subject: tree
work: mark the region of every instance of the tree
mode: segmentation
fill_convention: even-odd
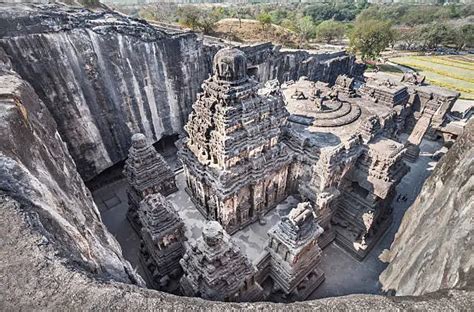
[[[311,17],[307,16],[297,19],[296,24],[296,31],[298,34],[300,39],[300,43],[305,42],[315,34],[315,26]]]
[[[339,22],[332,20],[327,20],[329,21],[324,21],[317,26],[316,31],[318,39],[322,40],[329,44],[332,41],[336,39],[340,40],[344,35],[345,33],[345,25],[340,22]]]
[[[457,50],[460,50],[466,47],[474,47],[474,24],[467,24],[455,29],[451,29],[450,32],[449,38],[451,38],[450,43],[454,44],[455,45]]]
[[[420,32],[419,28],[415,27],[410,27],[406,26],[408,27],[401,27],[396,30],[396,33],[397,41],[402,42],[403,45],[405,49],[410,50],[414,47],[416,43],[420,41]]]
[[[199,20],[201,12],[200,11],[197,7],[193,6],[184,6],[179,8],[177,13],[179,17],[179,22],[183,25],[189,27],[193,30],[195,30],[199,25]]]
[[[219,15],[214,12],[205,12],[207,13],[202,13],[198,21],[198,26],[201,31],[205,34],[210,34],[213,30],[215,26],[215,25],[219,20]]]
[[[358,20],[355,24],[353,29],[350,34],[350,47],[352,51],[360,53],[363,60],[374,59],[380,55],[380,53],[388,47],[394,39],[394,34],[390,22],[378,20],[368,20],[362,21]]]
[[[262,27],[262,30],[264,30],[268,28],[271,25],[272,21],[270,14],[269,14],[266,12],[261,12],[257,17],[257,19],[260,23]]]
[[[434,24],[436,25],[431,25],[423,27],[421,37],[424,43],[425,48],[430,49],[435,49],[439,44],[446,43],[450,36],[450,31],[446,25],[442,24]]]

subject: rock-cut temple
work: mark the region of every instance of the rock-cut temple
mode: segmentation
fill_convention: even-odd
[[[356,90],[354,78],[339,75],[334,85],[310,81],[304,77],[281,84],[271,80],[263,86],[248,75],[246,54],[236,48],[224,48],[214,56],[213,75],[204,81],[185,128],[186,135],[178,142],[178,154],[183,167],[184,182],[178,191],[175,180],[175,174],[142,134],[134,134],[124,172],[129,182],[129,219],[142,237],[141,260],[150,284],[156,288],[190,296],[197,296],[212,300],[237,301],[273,300],[290,301],[306,299],[332,272],[322,272],[320,265],[324,247],[334,241],[357,259],[363,259],[390,225],[392,218],[392,203],[396,193],[396,187],[409,170],[404,160],[413,161],[417,159],[417,147],[425,133],[435,135],[444,121],[444,116],[459,95],[425,85],[409,77],[398,82],[387,79],[371,79]],[[252,227],[251,234],[263,233],[264,238],[253,237],[251,242],[236,239],[245,227]],[[190,209],[205,222],[196,230],[195,219],[187,220],[183,209]],[[188,208],[179,207],[181,202],[171,202],[176,191],[192,203]],[[407,132],[408,139],[402,144],[400,132]],[[275,216],[275,207],[279,204],[276,218],[267,218],[267,214]],[[288,204],[289,198],[297,203]]]
[[[203,83],[203,91],[194,105],[185,129],[188,135],[184,140],[181,157],[187,181],[188,191],[200,211],[208,218],[220,222],[225,230],[231,233],[256,220],[288,196],[289,192],[289,165],[292,159],[288,149],[281,139],[282,128],[288,115],[280,91],[276,89],[264,94],[257,92],[257,82],[247,76],[247,62],[245,54],[239,50],[228,48],[219,51],[214,57],[214,75]]]

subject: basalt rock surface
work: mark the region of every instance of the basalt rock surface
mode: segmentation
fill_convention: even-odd
[[[141,284],[141,278],[135,274],[130,264],[123,258],[120,246],[103,224],[98,210],[89,191],[80,176],[64,142],[58,133],[55,121],[29,84],[12,71],[0,49],[0,188],[1,202],[8,196],[16,201],[21,209],[16,213],[21,213],[30,228],[38,237],[34,244],[41,246],[48,246],[55,249],[55,257],[63,257],[65,264],[102,279]],[[12,237],[8,231],[1,234],[2,244],[9,244]],[[20,271],[27,272],[32,278],[36,273],[36,267],[25,267]],[[23,242],[17,242],[13,247],[17,248],[16,253],[21,255],[24,251]],[[2,218],[2,223],[11,221]],[[2,272],[2,281],[6,272]]]
[[[419,295],[445,288],[472,288],[474,284],[473,266],[474,262],[473,254],[474,247],[473,234],[474,214],[474,121],[470,121],[463,134],[439,163],[425,183],[421,192],[414,203],[405,214],[390,250],[382,257],[391,262],[386,270],[381,274],[380,279],[384,290],[395,290],[398,295]]]
[[[77,172],[72,159],[58,133],[53,118],[30,86],[9,69],[8,62],[0,62],[0,76],[2,80],[0,94],[0,235],[0,310],[105,310],[132,310],[225,311],[232,310],[306,311],[347,311],[356,308],[362,310],[379,310],[467,311],[474,305],[473,292],[466,283],[461,283],[459,288],[442,290],[417,297],[388,297],[369,295],[355,295],[296,303],[288,305],[267,303],[228,303],[210,302],[195,298],[178,297],[132,285],[139,279],[132,273],[129,263],[123,259],[118,245],[102,224],[97,210]],[[453,178],[453,170],[445,161],[443,169],[435,172],[436,176]],[[398,273],[404,275],[411,270],[410,256],[400,253],[397,258],[404,259],[409,266],[400,269]],[[424,223],[411,232],[415,238],[424,231]],[[449,224],[441,223],[435,230],[442,232],[449,228]],[[461,153],[459,157],[460,164],[470,159],[466,153]],[[456,186],[445,185],[449,194],[457,192]],[[461,140],[460,146],[470,144],[472,152],[472,141]],[[456,253],[452,259],[463,260]],[[454,145],[453,151],[465,148]],[[447,158],[458,159],[448,153]],[[0,60],[5,60],[5,56],[0,54]],[[398,244],[404,244],[398,237]]]
[[[367,311],[396,311],[407,310],[430,311],[468,311],[474,304],[473,293],[465,290],[446,290],[419,297],[388,297],[369,295],[355,295],[296,303],[287,305],[268,303],[223,303],[206,301],[196,298],[179,297],[156,291],[113,281],[104,282],[85,275],[74,267],[64,265],[64,260],[57,256],[57,251],[52,244],[42,244],[42,235],[32,224],[27,222],[32,214],[23,211],[30,208],[31,203],[21,204],[9,196],[2,196],[0,198],[0,236],[5,239],[0,240],[0,274],[2,281],[0,288],[0,308],[5,311],[18,310],[36,311],[41,310],[80,310],[161,311],[218,311],[241,310],[256,311],[348,311],[356,309]]]
[[[129,18],[117,13],[103,10],[94,12],[87,10],[59,5],[21,4],[0,4],[0,45],[8,55],[15,70],[32,85],[38,95],[48,108],[57,124],[59,132],[65,141],[82,177],[87,181],[110,166],[126,158],[131,143],[130,138],[133,133],[141,132],[153,141],[157,141],[164,136],[181,133],[202,82],[210,74],[213,55],[226,43],[214,40],[203,40],[194,33],[161,28],[149,24],[144,21]],[[338,74],[356,72],[361,68],[354,64],[354,59],[343,51],[313,54],[303,51],[282,51],[270,44],[242,47],[249,56],[253,74],[261,81],[277,78],[281,80],[295,79],[303,75],[313,79],[334,81]]]

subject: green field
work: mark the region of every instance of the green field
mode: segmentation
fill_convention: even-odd
[[[414,69],[421,74],[426,76],[427,81],[432,84],[461,92],[461,98],[468,99],[474,99],[474,55],[468,55],[436,56],[413,56],[399,57],[390,59],[392,62],[410,67]]]

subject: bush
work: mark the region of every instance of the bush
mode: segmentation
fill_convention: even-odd
[[[257,17],[258,22],[259,21],[261,25],[263,30],[267,29],[271,24],[272,23],[272,19],[269,13],[265,12],[261,12]]]
[[[338,40],[342,39],[345,33],[346,29],[343,23],[332,20],[328,20],[330,21],[324,21],[317,26],[316,31],[316,32],[318,39],[323,41],[329,44],[332,41],[336,39]]]

